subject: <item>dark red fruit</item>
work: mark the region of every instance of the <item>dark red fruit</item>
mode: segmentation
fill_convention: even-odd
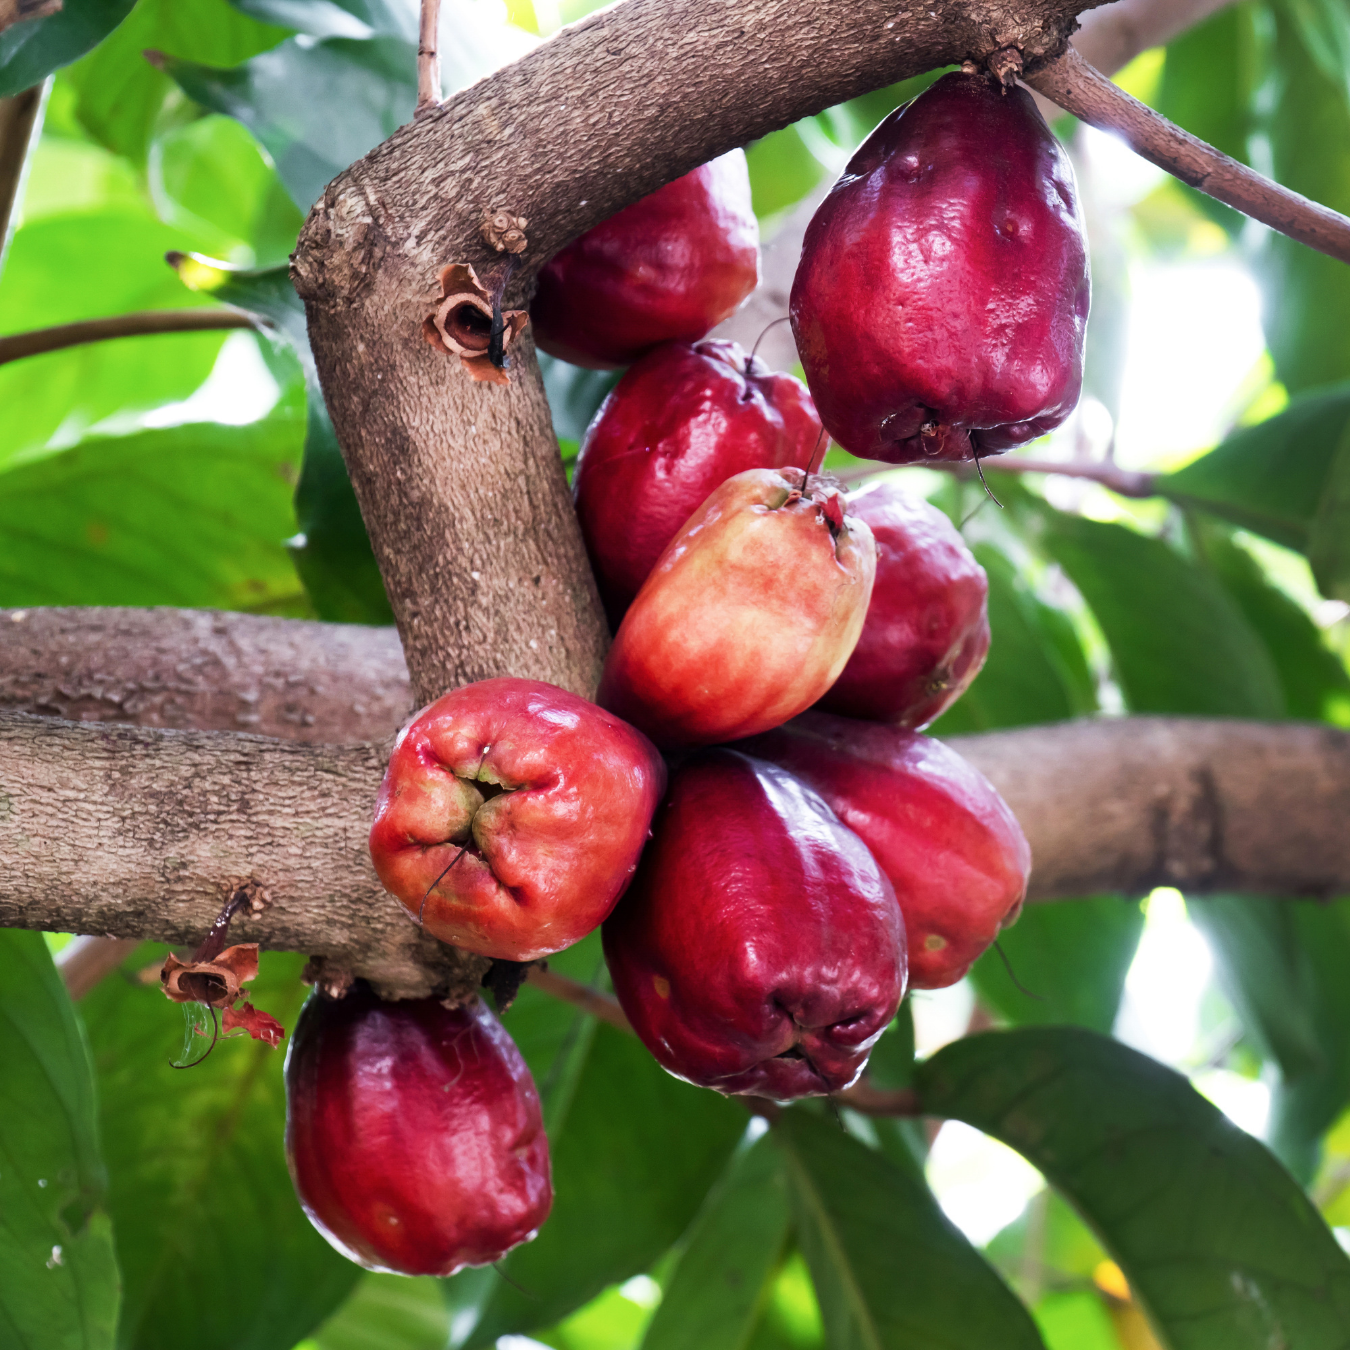
[[[695,342],[733,312],[758,282],[758,225],[752,207],[745,152],[736,149],[692,171],[605,220],[556,254],[542,269],[530,312],[536,343],[547,353],[579,365],[604,368],[628,364],[662,342]]]
[[[817,795],[789,773],[730,749],[701,752],[676,772],[633,886],[602,929],[605,954],[620,1003],[646,1047],[670,1073],[702,1086],[784,1100],[841,1090],[861,1074],[872,1045],[894,1015],[905,990],[905,932],[892,889],[861,841],[837,820]]]
[[[612,623],[616,625],[671,539],[706,498],[729,477],[752,468],[807,467],[824,435],[807,389],[792,376],[774,372],[732,342],[707,340],[694,345],[668,343],[647,354],[622,377],[586,431],[574,479],[576,508],[599,588]]]
[[[1019,824],[993,786],[955,751],[915,732],[811,712],[746,744],[746,749],[791,771],[819,793],[845,825],[862,838],[893,885],[905,922],[909,946],[909,975],[913,988],[932,989],[954,984],[1020,911],[1030,868],[1030,850]]]
[[[1024,89],[1004,88],[981,74],[951,73],[883,121],[860,148],[808,227],[789,305],[799,353],[822,420],[834,438],[854,455],[897,463],[961,459],[1003,451],[1038,437],[1063,421],[1078,401],[1090,291],[1085,242],[1071,163]]]
[[[788,468],[747,470],[727,480],[709,496],[671,541],[625,616],[605,662],[597,700],[668,749],[712,744],[751,735],[778,725],[815,703],[837,678],[857,644],[874,582],[875,550],[869,529],[845,509],[837,479]]]
[[[426,707],[398,737],[381,787],[368,843],[380,881],[434,937],[497,959],[529,962],[573,944],[600,924],[631,879],[665,783],[664,763],[642,734],[598,707],[555,686],[532,680],[500,678],[463,686]]]
[[[886,482],[876,482],[849,496],[850,508],[871,528],[877,547],[876,581],[860,640],[838,680],[817,704],[822,710],[919,729],[934,720],[964,692],[983,665],[991,641],[987,610],[987,577],[948,518],[940,510]]]
[[[343,1255],[369,1268],[411,1275],[449,1275],[464,1267],[493,1263],[515,1246],[534,1237],[552,1205],[549,1157],[535,1085],[519,1051],[495,1017],[479,1002],[450,1011],[436,998],[384,1003],[360,982],[345,998],[311,997],[300,1014],[286,1064],[287,1104],[286,1149],[292,1177],[304,1210],[321,1234]]]

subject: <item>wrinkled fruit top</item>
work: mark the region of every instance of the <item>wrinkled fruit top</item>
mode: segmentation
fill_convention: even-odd
[[[817,705],[824,711],[919,728],[933,721],[965,691],[983,666],[990,642],[986,574],[943,511],[887,482],[870,483],[849,497],[853,512],[871,528],[877,547],[876,581],[861,637],[843,673]]]
[[[664,749],[734,740],[780,724],[815,702],[837,678],[857,643],[873,587],[876,549],[869,529],[850,512],[836,479],[795,469],[760,470],[739,473],[713,492],[670,543],[623,619],[605,664],[597,700],[644,731]]]
[[[1015,817],[989,781],[951,748],[914,732],[812,712],[747,744],[747,749],[792,771],[820,794],[844,824],[862,838],[893,885],[905,922],[909,945],[909,974],[913,988],[939,988],[955,983],[1020,912],[1031,864],[1029,846]]]
[[[774,372],[731,342],[706,340],[694,346],[673,343],[658,347],[632,367],[609,395],[586,432],[574,478],[576,508],[597,582],[612,623],[616,626],[670,540],[716,487],[735,474],[750,468],[806,467],[824,435],[808,392],[793,376]]]
[[[1090,294],[1086,249],[1071,163],[1024,89],[1002,87],[981,74],[950,73],[884,120],[860,148],[808,227],[789,307],[805,374],[824,424],[838,442],[855,455],[897,463],[963,459],[1003,451],[1033,439],[1062,422],[1078,401]]]
[[[661,342],[696,342],[736,309],[758,282],[758,223],[752,207],[748,170],[743,150],[734,150],[699,167],[600,223],[555,255],[542,269],[530,313],[536,342],[544,352],[579,365],[602,368],[629,364]]]
[[[434,936],[479,954],[514,961],[530,961],[572,945],[600,924],[630,880],[665,783],[665,766],[647,738],[603,710],[553,685],[505,677],[464,686],[428,705],[398,737],[380,790],[369,844],[378,878]]]
[[[512,1039],[480,1001],[452,1012],[434,998],[384,1003],[361,983],[338,1001],[314,994],[302,1009],[286,1064],[287,1104],[286,1149],[294,1185],[309,1218],[337,1251],[369,1268],[411,1275],[449,1275],[462,1268],[492,1263],[537,1233],[552,1205],[549,1157],[535,1085]]]
[[[790,774],[729,749],[702,752],[676,771],[634,886],[603,927],[604,949],[617,996],[639,1037],[662,1065],[679,1078],[726,1093],[746,1093],[784,1100],[842,1090],[860,1075],[872,1046],[894,1016],[905,988],[905,934],[892,889],[861,842],[835,818],[817,795]]]

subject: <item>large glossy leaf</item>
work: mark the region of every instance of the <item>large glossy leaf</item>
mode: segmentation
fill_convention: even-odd
[[[408,41],[416,41],[418,29],[418,7],[415,0],[230,0],[235,8],[262,21],[286,26],[316,37],[366,38],[375,35],[400,37]]]
[[[163,67],[191,98],[214,111],[234,116],[248,127],[271,154],[282,181],[301,210],[308,210],[330,180],[412,118],[416,97],[415,44],[400,38],[380,37],[363,40],[332,38],[315,41],[291,39],[234,69],[224,70],[175,59],[166,60]]]
[[[74,113],[82,126],[96,141],[143,166],[156,131],[165,122],[181,121],[190,111],[165,105],[175,93],[173,82],[146,57],[146,51],[217,66],[232,66],[276,45],[286,36],[285,30],[261,24],[232,9],[224,0],[140,0],[125,22],[102,44],[63,74],[63,81],[76,91]]]
[[[970,974],[982,999],[1015,1025],[1074,1024],[1109,1034],[1114,1026],[1127,974],[1142,932],[1143,916],[1139,904],[1110,896],[1027,905],[1016,923],[999,934],[998,949],[991,948],[976,963]]]
[[[918,1070],[919,1091],[926,1110],[967,1122],[1013,1147],[1042,1171],[1085,1217],[1124,1273],[1170,1350],[1269,1350],[1273,1345],[1312,1350],[1344,1350],[1350,1319],[1350,1262],[1307,1197],[1274,1157],[1192,1088],[1186,1079],[1122,1044],[1076,1028],[1036,1028],[968,1037],[939,1051]]]
[[[117,1320],[119,1281],[106,1202],[107,1179],[100,1153],[93,1075],[85,1036],[40,933],[0,929],[0,1344],[20,1350],[112,1350]]]
[[[1269,1137],[1273,1148],[1298,1176],[1310,1181],[1320,1157],[1320,1139],[1350,1101],[1350,992],[1343,974],[1350,962],[1350,900],[1331,903],[1219,895],[1189,901],[1188,911],[1205,934],[1216,957],[1218,975],[1248,1034],[1280,1071],[1273,1088]]]
[[[342,1306],[313,1334],[312,1345],[318,1350],[443,1350],[449,1337],[449,1317],[437,1280],[428,1277],[414,1278],[381,1273],[365,1273]]]
[[[768,1283],[776,1273],[788,1243],[789,1217],[787,1182],[782,1152],[765,1136],[739,1155],[691,1228],[642,1344],[643,1350],[741,1350],[758,1317]]]
[[[1350,418],[1350,382],[1295,399],[1283,413],[1232,435],[1212,451],[1177,472],[1159,477],[1158,491],[1184,506],[1197,507],[1293,549],[1307,551],[1312,525],[1337,451]]]
[[[491,1344],[498,1336],[548,1325],[613,1283],[644,1271],[686,1228],[745,1130],[748,1117],[739,1105],[668,1076],[634,1038],[603,1024],[595,1032],[564,1118],[550,1135],[555,1195],[554,1211],[536,1241],[516,1249],[496,1268],[467,1272],[447,1282],[456,1347],[466,1350]]]
[[[206,300],[186,294],[162,259],[165,251],[191,246],[191,236],[157,222],[147,211],[117,209],[52,217],[23,226],[15,233],[0,280],[0,332],[8,333],[139,310],[196,307]],[[224,339],[223,333],[203,332],[198,334],[131,337],[30,357],[0,365],[0,468],[17,452],[46,444],[59,429],[63,440],[74,441],[84,428],[114,413],[145,410],[189,395],[210,372]]]
[[[1350,602],[1350,429],[1342,436],[1330,469],[1311,528],[1308,550],[1309,560],[1320,590],[1328,597]]]
[[[1350,721],[1350,674],[1341,660],[1328,646],[1307,612],[1294,600],[1270,582],[1254,556],[1232,538],[1231,534],[1216,522],[1193,522],[1192,536],[1203,559],[1242,610],[1248,622],[1266,646],[1278,673],[1289,716],[1310,720]]]
[[[0,97],[11,95],[41,83],[49,74],[75,60],[96,45],[122,21],[131,10],[135,0],[66,0],[60,11],[47,17],[18,23],[0,32]]]
[[[119,437],[96,438],[4,472],[0,492],[0,605],[171,605],[256,610],[292,606],[299,600],[298,582],[282,541],[294,530],[289,495],[302,432],[296,419],[279,416],[243,427],[198,422]]]
[[[1038,537],[1045,550],[1060,564],[1088,603],[1109,645],[1114,668],[1128,707],[1135,712],[1277,717],[1286,711],[1275,663],[1237,605],[1211,574],[1193,565],[1160,539],[1146,537],[1123,526],[1047,511]]]
[[[1311,21],[1311,3],[1286,1],[1269,7],[1275,29],[1270,87],[1262,91],[1263,131],[1277,181],[1339,212],[1350,210],[1350,100],[1347,96],[1345,53],[1329,46],[1331,26]],[[1338,319],[1350,306],[1350,268],[1273,231],[1268,237],[1258,263],[1264,292],[1263,323],[1277,374],[1292,393],[1350,377],[1350,330]]]
[[[232,269],[206,258],[177,256],[175,263],[186,286],[265,319],[274,338],[299,360],[305,379],[307,410],[303,461],[293,500],[298,531],[287,541],[295,566],[320,619],[373,624],[391,624],[393,616],[320,387],[309,344],[303,308],[284,266],[252,271]]]
[[[341,1302],[360,1275],[359,1268],[342,1258],[314,1231],[294,1195],[284,1158],[284,1052],[247,1039],[227,1038],[196,1068],[174,1070],[184,1044],[184,1011],[163,998],[156,978],[147,984],[133,977],[138,965],[162,958],[162,950],[141,949],[123,977],[104,980],[81,1004],[93,1045],[118,1256],[126,1286],[118,1342],[122,1350],[180,1350],[186,1339],[198,1350],[290,1350]],[[299,979],[303,956],[263,952],[260,976],[251,987],[253,1002],[291,1029],[307,991]]]
[[[798,1109],[784,1112],[773,1132],[787,1162],[797,1234],[813,1276],[831,1350],[907,1350],[917,1344],[935,1350],[1041,1350],[1044,1345],[1028,1313],[982,1257],[944,1215],[924,1182],[849,1136],[826,1118]]]

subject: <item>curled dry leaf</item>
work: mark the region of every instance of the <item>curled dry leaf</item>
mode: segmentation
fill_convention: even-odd
[[[245,1029],[253,1039],[261,1040],[274,1048],[278,1047],[285,1036],[285,1029],[279,1022],[268,1014],[256,1010],[251,1003],[245,1001],[237,1008],[225,1008],[222,1021],[222,1029],[226,1034],[236,1027]]]
[[[496,311],[502,320],[501,347],[503,365],[494,364],[490,350],[496,297],[482,285],[473,267],[465,262],[444,267],[439,275],[443,298],[434,313],[424,321],[424,334],[428,342],[448,355],[458,356],[464,368],[474,380],[504,385],[510,382],[504,367],[504,354],[523,329],[529,315],[525,310]]]
[[[226,1007],[233,1004],[242,994],[241,986],[257,977],[259,944],[241,944],[227,948],[212,959],[184,962],[170,952],[161,971],[161,982],[166,996],[172,1001],[180,1003],[197,1002],[216,1007]]]

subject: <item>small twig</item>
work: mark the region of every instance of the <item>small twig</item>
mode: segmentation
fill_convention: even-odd
[[[40,85],[0,100],[0,264],[2,264],[11,231],[10,225],[19,197],[30,152],[40,130],[48,85]]]
[[[417,80],[418,90],[415,117],[419,117],[439,106],[441,101],[441,82],[438,49],[438,33],[440,0],[421,0],[421,8],[417,62]]]
[[[866,1115],[893,1117],[913,1117],[923,1114],[918,1094],[911,1089],[886,1090],[874,1086],[864,1078],[843,1092],[832,1094],[833,1101]]]
[[[257,328],[257,323],[251,316],[237,311],[192,309],[139,312],[27,331],[0,338],[0,364],[26,357],[84,344],[130,336],[215,330]]]
[[[978,462],[982,472],[1039,473],[1096,481],[1121,496],[1144,498],[1156,495],[1156,474],[1124,470],[1112,464],[1096,462],[1051,461],[1009,456],[996,458],[984,457]],[[845,484],[854,485],[890,470],[890,466],[878,465],[862,469],[855,469],[838,475]],[[967,461],[927,463],[921,467],[971,476],[971,465]]]
[[[1137,154],[1193,187],[1284,234],[1341,261],[1350,263],[1350,218],[1279,185],[1181,129],[1107,79],[1070,46],[1061,57],[1026,78],[1026,83],[1089,125],[1121,136]]]
[[[107,976],[117,969],[131,952],[140,944],[139,940],[88,936],[81,936],[74,939],[55,956],[55,963],[71,998],[77,1000],[83,998]]]
[[[553,997],[572,1004],[625,1032],[632,1033],[632,1027],[617,1000],[601,993],[578,981],[538,966],[532,966],[525,980]]]

